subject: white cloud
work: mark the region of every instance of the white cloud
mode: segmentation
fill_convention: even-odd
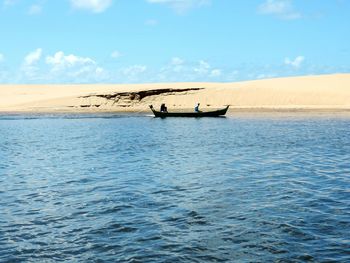
[[[191,9],[208,5],[211,3],[211,0],[147,0],[148,3],[155,4],[162,4],[167,6],[171,8],[176,12],[180,14],[186,13],[187,11]]]
[[[39,68],[38,64],[41,58],[42,54],[42,50],[41,48],[37,48],[37,49],[27,54],[25,57],[21,67],[21,71],[24,75],[26,80],[30,81],[33,80],[39,79]]]
[[[147,66],[143,65],[135,65],[122,69],[122,74],[128,77],[134,77],[138,75],[139,74],[143,73],[147,70]]]
[[[71,4],[73,7],[73,8],[86,10],[90,11],[94,13],[100,13],[104,11],[109,8],[112,4],[112,0],[70,0]]]
[[[165,70],[169,71],[169,70],[173,72],[180,72],[184,70],[185,68],[185,61],[182,59],[178,57],[173,57],[171,60],[170,65],[164,68]]]
[[[81,57],[71,54],[69,55],[65,55],[63,51],[58,51],[52,56],[47,56],[46,59],[46,63],[52,67],[52,71],[57,71],[64,70],[68,68],[72,68],[78,66],[95,65],[96,63],[94,60],[88,57]]]
[[[306,59],[302,56],[298,56],[293,60],[288,59],[290,58],[285,58],[284,63],[287,65],[291,66],[295,68],[299,68],[304,61]]]
[[[277,16],[277,17],[282,19],[289,20],[298,19],[302,17],[301,13],[296,11],[293,6],[291,0],[267,0],[262,4],[258,7],[258,9],[259,13],[265,15],[272,15]]]
[[[122,56],[121,52],[120,52],[116,50],[111,53],[111,57],[115,59],[120,58]]]
[[[209,74],[208,73],[211,67],[209,63],[205,61],[202,60],[200,61],[199,62],[198,66],[197,66],[193,68],[194,72],[195,72],[201,75],[205,74]]]
[[[149,82],[152,74],[145,74],[150,72],[148,72],[148,67],[145,65],[133,65],[128,67],[120,68],[111,78],[114,82],[131,83],[145,82]]]
[[[43,49],[39,48],[34,51],[30,52],[24,59],[24,65],[30,66],[34,64],[39,61],[42,55],[42,50]]]
[[[4,55],[1,53],[0,54],[0,63],[4,61],[5,59]]]
[[[28,11],[28,14],[33,15],[37,15],[41,13],[42,11],[42,6],[38,4],[33,4],[35,5],[31,5]]]
[[[216,78],[214,77],[220,77],[222,75],[222,71],[219,69],[215,69],[211,70],[211,71],[209,76],[212,77]]]
[[[80,82],[84,82],[97,81],[104,80],[108,78],[108,72],[106,72],[106,70],[101,67],[94,67],[89,65],[87,66],[83,66],[79,68],[75,71],[69,72],[65,72],[66,77],[68,77],[68,79],[75,79],[72,81]]]
[[[83,57],[71,54],[66,55],[61,50],[51,55],[46,56],[44,61],[42,59],[43,53],[42,49],[38,48],[25,56],[21,68],[18,80],[17,81],[21,83],[88,83],[105,82],[111,79],[110,73],[102,67],[98,65],[96,61],[88,57]]]
[[[178,66],[178,65],[182,65],[184,62],[184,60],[180,58],[176,57],[173,57],[171,60],[171,65]]]
[[[97,67],[95,71],[96,73],[96,74],[100,75],[105,74],[105,70],[103,68],[99,67]]]
[[[0,53],[0,81],[8,83],[134,83],[157,82],[191,82],[222,81],[236,81],[288,76],[293,76],[303,74],[310,74],[331,73],[340,70],[335,68],[311,68],[309,63],[305,63],[305,57],[300,55],[295,57],[282,59],[283,67],[281,63],[268,65],[251,63],[238,65],[229,66],[224,64],[217,64],[205,59],[194,61],[186,58],[174,56],[161,66],[157,67],[150,67],[145,64],[134,64],[126,65],[115,68],[115,63],[99,64],[93,57],[81,56],[74,54],[66,54],[62,51],[46,54],[39,48],[29,53],[23,57],[23,62],[19,68],[8,71],[5,64],[1,63],[4,59],[4,55]],[[346,71],[346,68],[339,71]],[[6,61],[10,58],[6,57]]]
[[[174,82],[179,81],[210,81],[214,78],[219,79],[223,79],[227,76],[224,76],[222,69],[215,67],[214,69],[210,64],[210,63],[204,60],[201,60],[195,63],[191,62],[192,61],[187,62],[183,59],[178,57],[173,57],[169,62],[169,63],[157,71],[157,77],[156,81],[162,82],[166,82],[170,81]]]
[[[187,75],[188,68],[183,59],[178,57],[173,57],[167,64],[158,70],[156,80],[157,81],[161,82],[166,81],[177,81],[181,78],[178,76],[182,75],[182,79],[184,79],[184,75]]]
[[[57,82],[80,83],[92,83],[107,81],[110,77],[108,73],[105,69],[98,65],[96,61],[91,58],[78,56],[73,54],[65,55],[63,51],[59,51],[54,54],[46,57],[45,61],[47,66],[49,67],[49,73],[47,74],[47,78],[51,82]]]

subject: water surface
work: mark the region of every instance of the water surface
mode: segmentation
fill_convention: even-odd
[[[350,262],[350,119],[339,117],[314,118],[305,116],[204,118],[200,119],[182,118],[157,119],[146,116],[104,115],[1,115],[0,120],[0,262],[198,262]]]

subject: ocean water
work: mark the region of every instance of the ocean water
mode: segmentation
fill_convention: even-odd
[[[350,262],[350,118],[343,117],[271,116],[233,116],[226,118],[178,118],[160,119],[139,115],[135,116],[102,114],[95,115],[0,115],[0,262],[254,262]]]

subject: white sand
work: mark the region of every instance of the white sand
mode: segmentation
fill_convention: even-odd
[[[166,103],[169,110],[193,108],[196,103],[200,102],[202,108],[218,108],[229,104],[231,110],[251,110],[255,111],[274,110],[293,110],[297,109],[310,110],[350,110],[350,74],[336,74],[328,75],[281,78],[233,83],[177,83],[124,85],[120,84],[114,85],[97,84],[91,85],[0,85],[0,112],[46,112],[59,111],[78,112],[129,111],[133,112],[148,111],[148,105],[153,104],[156,108],[162,103]],[[184,89],[186,88],[204,88],[200,90],[176,93],[172,94],[166,93],[159,95],[148,96],[140,100],[123,97],[118,101],[94,96],[94,94],[105,95],[121,92],[140,91],[159,89]],[[82,98],[82,97],[91,95],[90,97]]]

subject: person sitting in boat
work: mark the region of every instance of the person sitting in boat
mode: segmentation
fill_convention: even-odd
[[[165,104],[163,104],[165,103],[161,104],[160,111],[163,112],[167,112],[167,108]]]
[[[199,108],[200,104],[201,103],[197,103],[197,105],[195,107],[195,112],[200,112]]]

